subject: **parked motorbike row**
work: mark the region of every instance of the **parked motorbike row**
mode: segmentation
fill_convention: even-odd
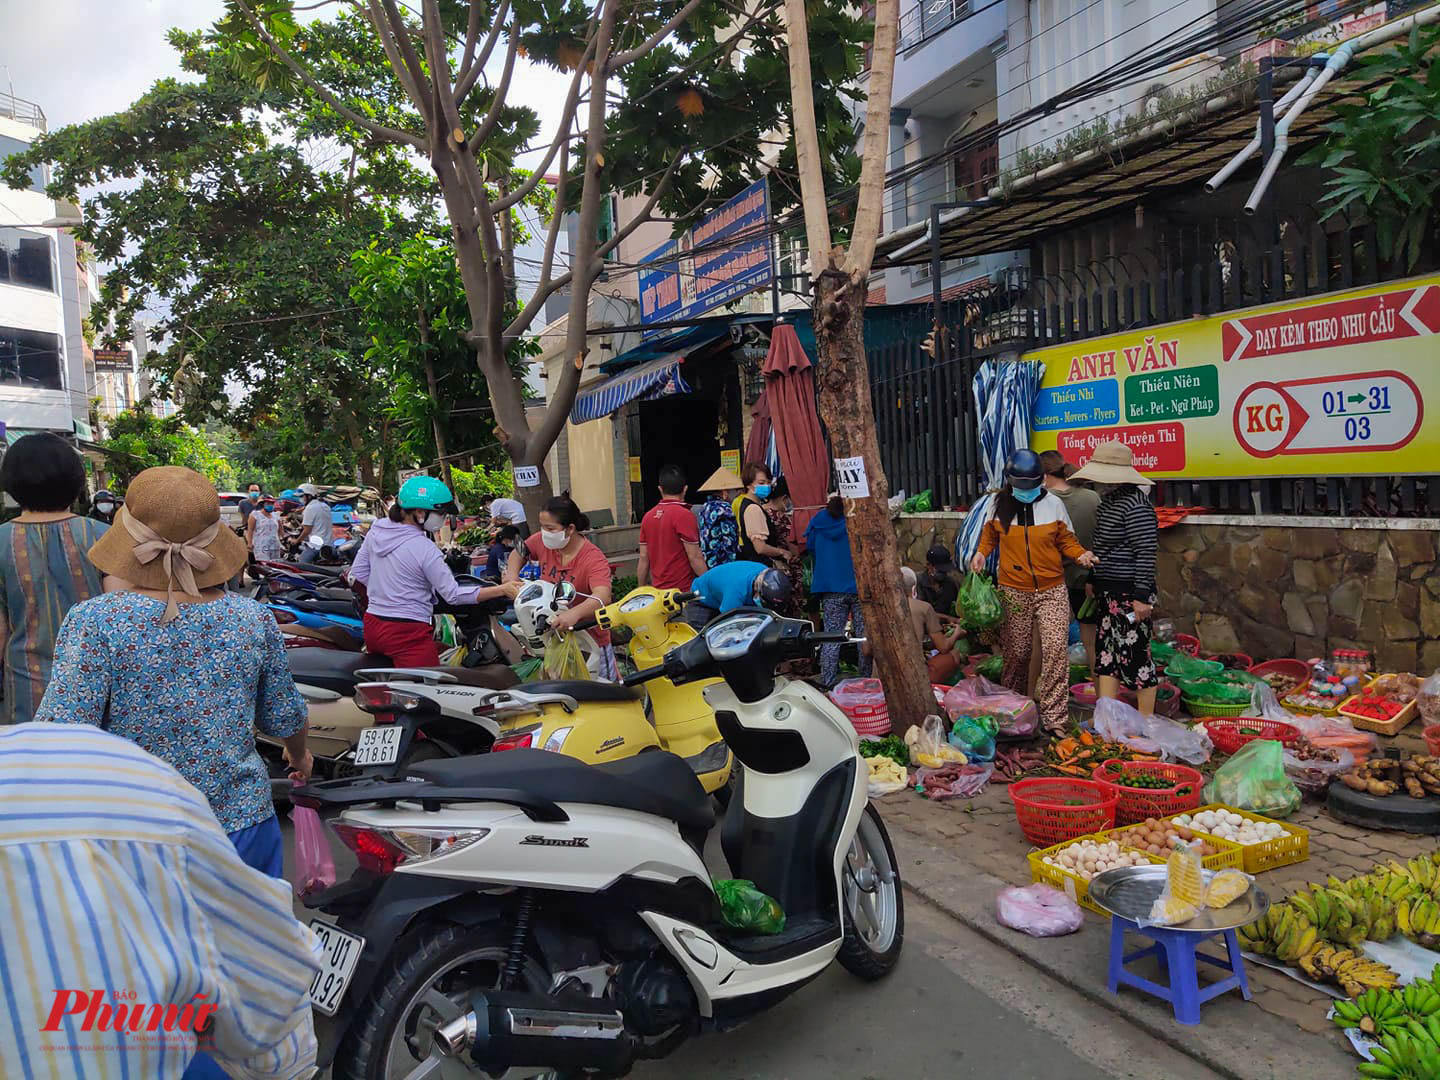
[[[327,917],[311,921],[325,948],[324,966],[311,985],[323,1065],[345,1080],[384,1080],[428,1076],[622,1076],[639,1060],[663,1057],[695,1033],[729,1028],[781,1000],[836,960],[860,978],[876,979],[894,967],[904,936],[899,870],[884,825],[867,800],[867,776],[851,725],[821,691],[774,674],[777,667],[842,638],[757,608],[730,612],[698,633],[678,618],[690,594],[643,587],[596,612],[592,622],[626,644],[635,670],[621,685],[584,681],[517,682],[494,638],[503,619],[532,651],[549,635],[548,620],[576,599],[572,588],[531,581],[517,597],[513,615],[492,604],[454,613],[468,643],[460,664],[407,670],[362,653],[319,645],[290,649],[292,669],[311,707],[311,744],[323,777],[288,793],[295,803],[319,809],[359,861],[354,876],[304,900]],[[764,936],[727,927],[703,855],[718,803],[728,806],[719,838],[732,875],[752,881],[785,910],[784,931]],[[286,581],[271,600],[312,617],[340,597]],[[261,747],[278,765],[279,748]]]

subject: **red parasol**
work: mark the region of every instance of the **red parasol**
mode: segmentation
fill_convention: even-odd
[[[825,442],[817,415],[813,367],[792,326],[778,323],[772,332],[769,350],[763,368],[767,388],[766,395],[783,472],[795,507],[793,532],[802,544],[810,520],[825,501],[830,470]]]

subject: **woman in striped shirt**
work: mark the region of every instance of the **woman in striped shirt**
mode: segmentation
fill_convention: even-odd
[[[1151,653],[1151,618],[1156,598],[1157,517],[1148,493],[1154,483],[1134,468],[1131,450],[1118,441],[1099,444],[1089,463],[1072,477],[1096,483],[1101,495],[1092,544],[1100,563],[1093,573],[1093,583],[1101,612],[1097,633],[1095,675],[1099,697],[1117,698],[1121,684],[1137,691],[1140,713],[1153,714],[1159,677]]]

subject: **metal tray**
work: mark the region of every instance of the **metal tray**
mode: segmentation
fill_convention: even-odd
[[[1089,883],[1088,898],[1099,907],[1112,914],[1136,922],[1147,919],[1154,902],[1163,893],[1167,879],[1167,868],[1164,864],[1113,868],[1096,875]],[[1165,929],[1203,933],[1232,929],[1255,922],[1266,912],[1270,903],[1268,894],[1253,882],[1249,890],[1226,907],[1219,909],[1205,908],[1192,920]],[[1202,874],[1207,885],[1217,871],[1203,870]]]

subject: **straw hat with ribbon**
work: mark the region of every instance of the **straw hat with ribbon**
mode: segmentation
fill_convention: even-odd
[[[1132,450],[1120,441],[1106,441],[1097,445],[1089,462],[1071,476],[1070,480],[1087,480],[1095,483],[1110,484],[1131,484],[1146,487],[1153,486],[1153,481],[1134,468]]]
[[[178,615],[175,591],[197,598],[201,590],[219,585],[234,577],[247,560],[247,544],[221,522],[219,497],[213,485],[196,471],[174,465],[146,469],[131,481],[112,527],[89,549],[89,559],[98,569],[138,587],[166,591],[167,605],[161,622],[168,622]]]
[[[721,465],[698,490],[702,492],[713,491],[742,490],[745,486],[741,478],[727,468]]]

